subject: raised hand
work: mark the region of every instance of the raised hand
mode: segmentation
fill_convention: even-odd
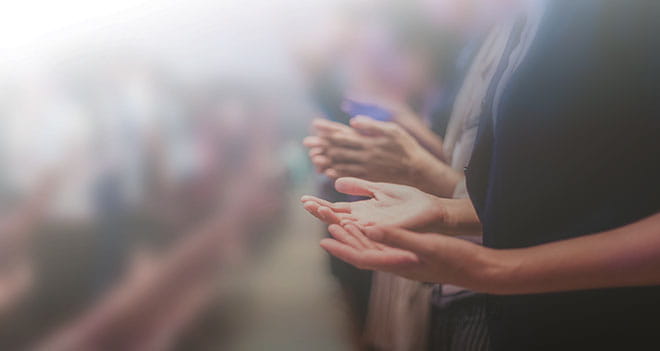
[[[333,179],[344,177],[356,177],[376,182],[384,182],[414,186],[428,193],[445,197],[451,196],[462,175],[432,155],[425,149],[407,132],[395,123],[377,121],[367,117],[356,117],[351,122],[351,127],[323,120],[317,120],[312,124],[317,135],[304,139],[304,145],[309,148],[309,156],[317,171]]]
[[[421,228],[435,221],[442,219],[442,210],[438,208],[437,198],[422,192],[412,187],[385,183],[375,183],[355,178],[343,178],[338,180],[335,185],[337,191],[350,195],[368,197],[368,199],[349,203],[333,203],[311,196],[304,196],[301,200],[304,204],[304,208],[316,217],[329,224],[338,224],[344,222],[355,222],[361,226],[384,225],[394,225],[407,228]]]
[[[413,187],[384,183],[376,183],[354,178],[341,178],[334,183],[337,191],[346,194],[366,197],[362,201],[333,203],[311,196],[303,196],[301,200],[306,210],[319,219],[329,224],[338,224],[352,222],[364,227],[376,225],[392,226],[420,231],[437,231],[452,235],[477,235],[481,233],[481,226],[475,211],[468,199],[443,199],[425,193]]]
[[[359,268],[393,273],[410,279],[427,282],[448,283],[460,285],[479,291],[486,291],[488,287],[488,275],[497,265],[498,252],[466,241],[438,234],[421,234],[394,227],[373,227],[361,229],[351,223],[343,226],[331,225],[329,230],[333,238],[321,240],[321,245],[326,251],[342,260]]]
[[[420,263],[420,259],[412,252],[386,246],[375,242],[366,237],[361,230],[356,225],[348,224],[343,227],[339,225],[331,225],[328,229],[333,238],[326,238],[321,241],[321,246],[331,254],[361,269],[379,270],[392,272],[414,267]]]

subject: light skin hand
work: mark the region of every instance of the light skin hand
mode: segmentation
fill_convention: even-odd
[[[326,155],[331,164],[325,174],[334,179],[347,176],[360,177],[373,181],[383,181],[408,185],[416,183],[417,174],[421,172],[421,166],[426,162],[433,162],[433,158],[413,138],[394,123],[376,121],[366,117],[356,117],[351,122],[351,126],[360,134],[356,135],[341,133],[330,135],[326,138],[330,145],[326,150]]]
[[[409,133],[427,150],[438,159],[445,160],[445,156],[443,151],[442,140],[422,122],[422,118],[415,113],[407,104],[400,102],[395,102],[391,100],[380,99],[375,97],[356,96],[352,96],[348,98],[354,101],[358,101],[379,106],[391,112],[393,116],[392,122],[400,126]]]
[[[496,269],[495,251],[466,241],[437,234],[420,234],[394,227],[373,227],[362,229],[352,224],[341,225],[330,225],[329,230],[333,238],[322,240],[321,245],[329,253],[358,268],[389,272],[410,279],[427,282],[450,283],[482,291],[488,288],[482,285],[490,270]]]
[[[344,227],[331,226],[333,239],[324,239],[320,245],[330,253],[343,260],[360,268],[390,272],[415,280],[459,285],[475,291],[494,294],[529,294],[622,287],[656,286],[660,284],[660,213],[634,223],[605,232],[525,248],[495,250],[439,234],[423,234],[392,227],[375,227],[361,228],[347,223]],[[349,234],[354,240],[345,239]],[[369,244],[357,244],[369,240]]]
[[[352,222],[365,227],[377,225],[393,226],[421,231],[441,230],[446,233],[454,235],[478,235],[481,231],[480,223],[473,208],[468,200],[442,199],[425,193],[413,187],[384,183],[376,183],[354,178],[340,178],[335,185],[337,191],[346,194],[365,197],[369,199],[347,203],[333,203],[311,196],[304,196],[301,200],[306,210],[321,220],[329,224],[336,224]]]
[[[356,117],[351,122],[352,128],[326,121],[315,121],[314,126],[324,136],[314,136],[304,139],[304,145],[310,149],[309,156],[317,171],[333,179],[344,177],[358,177],[379,182],[387,182],[406,185],[412,185],[426,192],[443,197],[451,197],[456,186],[463,176],[455,171],[429,153],[410,135],[395,123],[376,121],[367,117]]]
[[[314,135],[307,137],[303,140],[303,145],[309,149],[309,153],[308,154],[318,173],[325,173],[327,169],[331,164],[331,160],[326,155],[328,148],[332,146],[329,141],[328,138],[334,135],[341,135],[347,138],[359,139],[358,133],[350,127],[343,124],[320,118],[316,118],[312,124],[312,130]],[[339,140],[346,139],[343,137],[339,137]]]

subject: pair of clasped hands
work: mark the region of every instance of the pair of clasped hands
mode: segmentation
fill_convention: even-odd
[[[481,227],[473,207],[468,199],[451,199],[436,197],[417,188],[432,185],[420,182],[415,177],[425,172],[425,167],[439,161],[431,156],[402,128],[394,122],[382,122],[359,116],[352,119],[349,126],[321,119],[315,120],[313,124],[314,135],[303,140],[316,170],[336,180],[335,187],[338,192],[366,198],[362,201],[333,203],[313,196],[303,196],[301,200],[306,210],[328,225],[332,238],[322,239],[321,246],[329,253],[361,269],[384,271],[419,281],[456,284],[477,290],[485,290],[482,274],[492,268],[497,259],[495,251],[452,236],[481,234]]]

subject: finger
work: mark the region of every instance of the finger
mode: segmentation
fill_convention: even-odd
[[[397,249],[377,250],[371,250],[362,251],[361,258],[361,263],[366,267],[370,267],[371,269],[391,272],[399,274],[399,272],[403,272],[415,267],[420,263],[419,257],[412,252]]]
[[[365,137],[352,131],[349,133],[345,132],[328,134],[323,137],[329,145],[337,146],[347,148],[357,149],[361,149],[365,148]]]
[[[419,263],[419,258],[410,252],[396,251],[392,250],[388,252],[375,250],[367,250],[361,251],[351,247],[334,239],[322,239],[320,246],[334,256],[361,269],[365,269],[387,271],[396,271],[408,268],[412,265]]]
[[[352,247],[334,239],[324,239],[320,241],[320,246],[329,253],[345,262],[362,269],[367,268],[363,266],[361,258],[361,252]]]
[[[318,210],[321,206],[317,203],[310,201],[306,202],[304,202],[303,207],[304,209],[317,218],[321,220],[323,220],[318,212]]]
[[[349,213],[338,211],[334,211],[327,207],[313,201],[308,201],[303,203],[303,208],[311,214],[322,221],[331,224],[338,224],[345,220],[348,221],[353,221],[357,220],[348,214]]]
[[[364,235],[366,226],[368,225],[364,225],[355,219],[352,219],[349,218],[341,220],[340,225],[343,227],[349,226],[353,226],[355,227]],[[375,246],[376,249],[381,250],[385,249],[387,247],[386,246],[380,243],[373,241],[369,239],[370,243]]]
[[[379,186],[375,183],[364,180],[352,177],[339,178],[335,183],[335,189],[339,192],[345,194],[357,196],[362,196],[373,197],[374,192],[375,192]]]
[[[367,153],[364,151],[360,151],[351,149],[343,148],[338,148],[334,147],[328,149],[326,155],[335,163],[363,163],[367,161]]]
[[[316,148],[321,147],[321,148],[329,146],[328,145],[328,143],[324,138],[316,136],[309,136],[303,139],[303,145],[308,148]]]
[[[325,150],[325,148],[321,147],[314,147],[309,150],[308,154],[311,160],[314,156],[316,156],[324,154]]]
[[[306,195],[301,198],[301,202],[305,203],[308,202],[314,202],[322,206],[328,207],[336,212],[345,213],[350,213],[350,204],[343,202],[333,203],[323,199],[318,198],[313,196]]]
[[[332,160],[331,159],[327,157],[322,155],[318,155],[311,158],[311,161],[316,168],[322,172],[326,170],[332,164]]]
[[[323,173],[329,178],[335,180],[341,177],[339,175],[334,169],[326,169]]]
[[[350,120],[350,125],[356,130],[362,134],[371,135],[384,135],[391,136],[398,132],[399,127],[395,124],[391,122],[386,122],[378,121],[368,117],[362,116],[358,116]]]
[[[343,124],[331,121],[324,119],[318,118],[313,121],[312,124],[313,127],[318,133],[323,134],[352,131],[351,128]]]
[[[332,179],[337,179],[345,177],[363,177],[367,176],[367,172],[363,165],[347,164],[341,164],[339,165],[333,165],[329,168],[324,171],[325,175]]]
[[[370,239],[390,247],[397,248],[412,252],[423,256],[431,253],[433,249],[428,241],[429,237],[421,235],[417,233],[402,229],[393,227],[379,227],[375,226],[366,228],[365,231],[366,236]]]
[[[342,221],[341,220],[340,216],[329,208],[330,207],[320,206],[318,209],[319,218],[326,223],[331,224],[338,224]]]
[[[373,249],[377,249],[377,245],[372,241],[368,239],[358,227],[358,226],[352,223],[349,223],[344,226],[345,231],[358,241],[363,247]]]
[[[358,250],[363,250],[369,247],[359,240],[347,230],[339,225],[332,224],[327,228],[332,237],[341,242],[354,248]]]

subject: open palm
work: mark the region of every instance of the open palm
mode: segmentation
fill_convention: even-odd
[[[301,200],[304,204],[305,209],[316,217],[329,224],[337,224],[349,222],[355,222],[359,225],[364,226],[382,225],[413,229],[423,228],[432,222],[438,220],[438,215],[436,198],[412,187],[385,183],[375,183],[355,178],[340,178],[335,185],[337,191],[345,194],[369,197],[365,200],[347,203],[333,203],[311,196],[304,196]]]
[[[427,233],[422,234],[399,228],[374,226],[363,230],[350,223],[343,226],[329,225],[329,231],[332,237],[323,239],[320,244],[326,251],[338,258],[361,269],[389,272],[413,280],[428,282],[457,284],[479,291],[486,291],[480,280],[479,273],[484,271],[489,263],[498,261],[492,249],[488,249],[465,240],[458,239],[439,234]]]

